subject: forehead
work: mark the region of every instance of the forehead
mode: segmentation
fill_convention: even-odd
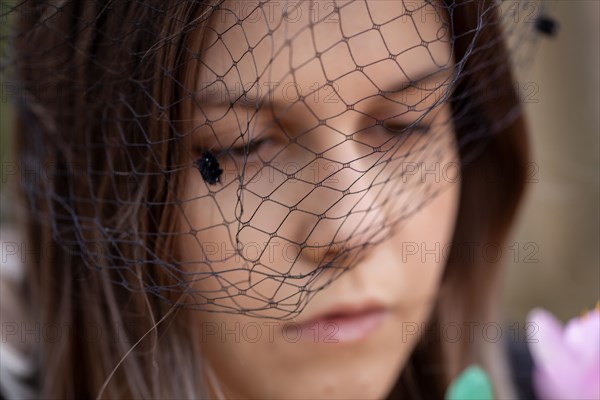
[[[316,1],[292,2],[275,0],[263,2],[230,0],[223,3],[213,14],[202,43],[200,76],[197,94],[206,102],[226,103],[238,98],[254,100],[268,98],[275,103],[285,102],[298,97],[309,99],[327,87],[346,104],[351,104],[383,91],[392,91],[449,67],[451,56],[448,27],[443,9],[431,2],[419,1]]]

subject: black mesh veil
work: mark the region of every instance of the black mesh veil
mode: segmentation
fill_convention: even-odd
[[[544,2],[532,1],[213,1],[63,1],[16,1],[2,2],[1,73],[19,117],[25,150],[20,181],[29,211],[41,230],[48,230],[56,249],[45,254],[76,270],[82,280],[89,274],[108,274],[114,283],[132,291],[147,291],[173,304],[210,311],[237,313],[287,319],[299,313],[313,295],[360,262],[366,250],[388,239],[460,175],[461,168],[484,149],[489,138],[499,135],[522,113],[522,104],[536,89],[520,75],[530,63],[540,34],[553,33],[552,21],[544,18]]]

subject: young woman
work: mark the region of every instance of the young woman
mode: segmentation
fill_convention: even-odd
[[[59,327],[57,338],[32,343],[33,390],[42,398],[442,398],[451,380],[471,363],[479,363],[491,374],[497,397],[513,395],[499,342],[488,337],[482,328],[498,321],[496,306],[500,264],[483,256],[482,247],[503,244],[522,194],[526,174],[527,142],[504,35],[521,35],[520,44],[532,33],[502,28],[504,17],[493,1],[222,2],[218,1],[67,2],[24,4],[17,11],[13,69],[25,95],[17,102],[16,145],[19,164],[44,173],[20,176],[28,211],[23,230],[35,256],[28,258],[24,293],[30,318],[43,327]]]

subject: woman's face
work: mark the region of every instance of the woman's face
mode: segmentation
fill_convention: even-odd
[[[217,156],[223,172],[220,183],[209,185],[194,167],[185,174],[176,252],[189,279],[194,301],[213,311],[250,310],[249,315],[221,312],[189,311],[204,353],[227,398],[382,398],[389,392],[422,332],[422,324],[428,319],[445,264],[444,249],[452,237],[459,200],[458,158],[449,105],[443,102],[453,61],[442,14],[426,2],[373,1],[345,3],[322,2],[291,3],[272,1],[259,6],[254,2],[226,2],[214,16],[203,41],[194,109],[194,127],[187,144],[197,158],[207,149]]]

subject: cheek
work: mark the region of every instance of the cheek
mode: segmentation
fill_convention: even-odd
[[[445,187],[443,192],[437,196],[420,212],[407,221],[406,232],[402,237],[401,252],[406,290],[413,299],[411,302],[417,303],[426,299],[430,299],[436,295],[446,263],[452,241],[456,220],[459,199],[460,183],[453,183]]]
[[[241,261],[230,257],[235,253],[231,244],[236,232],[235,215],[235,207],[237,198],[235,185],[209,185],[204,182],[197,168],[189,168],[183,177],[181,183],[184,188],[181,198],[181,206],[177,218],[176,238],[174,242],[174,253],[182,267],[184,283],[191,285],[199,293],[220,291],[223,286],[212,273],[232,267],[232,261]],[[206,302],[200,297],[191,301],[199,303]]]
[[[427,203],[423,209],[407,220],[406,225],[406,232],[403,236],[402,249],[402,255],[406,271],[406,280],[412,283],[409,290],[421,292],[423,296],[434,296],[437,292],[451,246],[455,229],[460,199],[460,190],[461,184],[458,172],[458,162],[453,151],[448,151],[449,156],[443,160],[436,161],[436,174],[426,175],[426,178],[434,181],[432,191],[438,193],[429,198],[421,199]],[[452,169],[453,172],[443,172]]]
[[[428,320],[438,294],[452,242],[459,208],[461,181],[458,171],[459,159],[453,142],[449,141],[449,146],[445,147],[444,156],[439,158],[432,157],[424,161],[423,171],[427,174],[416,173],[413,179],[423,189],[418,193],[411,194],[409,202],[422,203],[423,207],[406,219],[398,228],[393,238],[380,246],[376,254],[388,253],[386,257],[392,264],[394,268],[384,268],[386,262],[376,261],[370,265],[370,274],[365,273],[364,278],[378,280],[374,283],[384,291],[396,294],[399,307],[398,317],[396,321],[396,331],[401,333],[405,347],[412,348],[422,333],[422,327]]]

